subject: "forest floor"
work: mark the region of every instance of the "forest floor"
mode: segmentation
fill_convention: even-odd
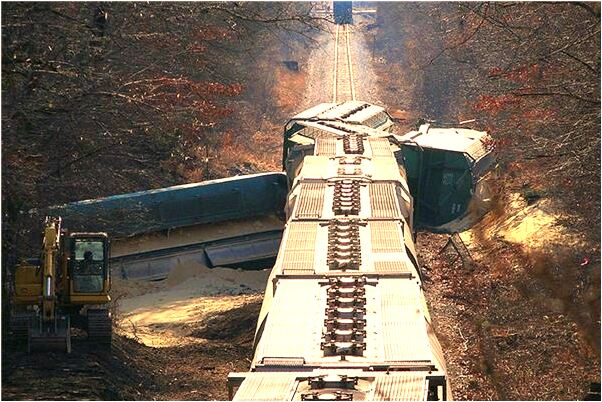
[[[419,233],[417,247],[426,276],[425,289],[431,313],[444,349],[455,399],[463,400],[514,399],[582,399],[591,381],[599,381],[600,264],[598,247],[579,234],[579,229],[562,226],[562,213],[551,199],[543,198],[529,203],[516,191],[508,190],[498,201],[498,207],[478,225],[461,236],[472,257],[472,261],[460,261],[449,248],[442,252],[449,236]],[[138,282],[115,280],[113,295],[115,302],[116,332],[111,353],[100,351],[87,343],[84,336],[75,338],[71,355],[54,353],[25,355],[20,345],[3,340],[2,399],[94,399],[227,400],[226,378],[229,372],[248,370],[252,356],[253,337],[268,271],[212,270],[199,266],[177,268],[166,280],[159,282]],[[283,69],[276,77],[280,83],[275,94],[283,107],[294,108],[294,98],[301,102],[300,111],[317,103],[329,101],[332,65],[331,33],[324,33],[320,43],[298,73]],[[382,103],[386,93],[404,94],[403,82],[380,80],[388,72],[377,56],[373,63],[357,64],[358,99]],[[369,33],[361,24],[353,35],[354,61],[372,59]],[[385,105],[402,116],[413,116],[413,112],[401,105]],[[581,273],[587,270],[596,273],[590,281],[583,283]]]
[[[542,200],[531,205],[516,195],[504,200],[506,207],[503,212],[490,212],[483,221],[460,235],[472,257],[464,261],[450,248],[444,249],[448,236],[422,233],[418,236],[418,247],[423,268],[427,274],[425,293],[446,357],[455,400],[580,400],[587,394],[590,382],[600,382],[599,349],[600,265],[586,256],[595,247],[573,232],[558,224],[558,212],[550,200]],[[590,270],[594,275],[584,275]]]

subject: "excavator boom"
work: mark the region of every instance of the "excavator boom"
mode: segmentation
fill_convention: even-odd
[[[61,232],[61,218],[46,217],[43,242],[42,265],[42,280],[41,313],[38,311],[28,330],[28,351],[47,350],[52,349],[65,350],[68,354],[71,350],[70,331],[70,320],[68,315],[58,310],[57,297],[58,289],[57,282],[60,272],[59,260],[60,256]]]

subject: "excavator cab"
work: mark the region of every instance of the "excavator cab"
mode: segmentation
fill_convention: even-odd
[[[112,319],[108,307],[110,300],[109,238],[106,233],[75,233],[70,234],[67,239],[68,243],[65,248],[67,265],[68,291],[66,305],[77,307],[85,307],[79,312],[84,314],[85,329],[88,335],[88,340],[102,346],[110,346],[112,335]]]
[[[68,252],[69,301],[73,304],[103,304],[111,300],[108,295],[110,283],[108,261],[109,257],[108,236],[104,233],[72,233],[68,239],[69,243]]]

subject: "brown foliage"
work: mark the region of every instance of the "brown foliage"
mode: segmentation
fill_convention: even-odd
[[[412,109],[433,119],[452,123],[476,117],[478,127],[490,131],[498,147],[498,155],[505,173],[512,164],[518,164],[520,174],[508,175],[518,188],[525,183],[538,183],[539,188],[562,202],[567,212],[579,219],[594,241],[599,240],[600,220],[586,224],[591,215],[600,216],[600,20],[599,3],[432,3],[383,5],[378,10],[385,28],[379,34],[381,41],[380,46],[388,50],[388,59],[394,62],[403,60],[407,85],[414,89]]]
[[[459,399],[565,399],[583,398],[590,381],[599,381],[600,211],[600,3],[506,2],[484,3],[443,3],[379,4],[379,47],[388,62],[401,63],[404,73],[395,76],[413,95],[399,99],[389,93],[383,103],[394,104],[412,99],[409,109],[435,120],[450,123],[476,118],[475,128],[484,129],[493,136],[501,169],[497,189],[500,195],[493,210],[475,230],[470,252],[476,256],[477,268],[470,271],[447,266],[433,250],[441,240],[431,234],[419,234],[421,255],[430,267],[431,282],[426,292],[434,319],[439,324],[452,380]],[[508,196],[512,192],[550,199],[561,226],[585,241],[577,246],[561,235],[561,244],[546,244],[547,252],[535,251],[506,242],[492,230],[502,221],[508,221]]]
[[[309,4],[217,3],[30,3],[8,3],[2,7],[2,185],[3,217],[5,246],[17,242],[10,239],[38,226],[45,207],[71,201],[177,184],[191,180],[222,177],[236,171],[247,173],[272,168],[269,157],[259,156],[259,163],[237,168],[256,145],[251,142],[266,111],[274,108],[270,97],[259,93],[271,89],[270,77],[275,66],[262,60],[268,52],[279,55],[283,36],[294,46],[303,46],[317,24],[307,11]],[[34,234],[29,248],[35,249],[38,238]],[[206,165],[207,154],[213,163]],[[18,227],[26,230],[17,235]]]

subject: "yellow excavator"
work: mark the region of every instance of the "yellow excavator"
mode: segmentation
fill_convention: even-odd
[[[71,353],[71,327],[82,327],[86,330],[89,340],[101,345],[110,346],[112,335],[112,318],[108,307],[110,302],[109,243],[107,233],[71,233],[61,228],[61,217],[47,217],[45,221],[42,253],[39,259],[22,260],[15,269],[14,275],[10,323],[14,336],[26,338],[28,351],[59,349]]]

